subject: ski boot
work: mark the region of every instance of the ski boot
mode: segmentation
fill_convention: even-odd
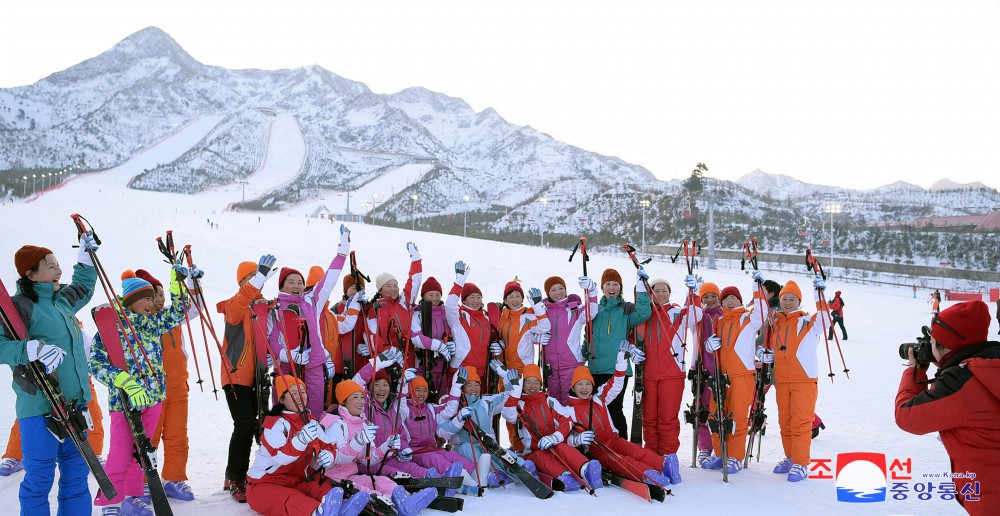
[[[644,483],[648,483],[652,482],[662,487],[668,487],[671,483],[669,478],[665,475],[658,471],[651,469],[645,471],[644,474],[647,478],[643,479]]]
[[[456,462],[451,464],[444,474],[444,477],[458,477],[463,475],[463,468],[461,463]],[[447,489],[445,492],[445,496],[454,497],[456,493],[456,489]],[[428,469],[428,477],[430,471]]]
[[[125,498],[121,504],[120,511],[121,516],[154,516],[154,512],[152,506],[148,504],[140,497],[131,496]]]
[[[793,465],[791,457],[786,457],[778,462],[776,466],[773,469],[773,473],[778,474],[785,474],[789,473]]]
[[[19,471],[23,471],[23,460],[16,459],[12,458],[4,458],[0,463],[0,476],[8,476]]]
[[[712,454],[712,450],[699,449],[696,462],[700,467],[704,467],[704,463],[710,459]]]
[[[723,465],[723,458],[713,455],[699,465],[703,469],[715,470],[721,469]]]
[[[667,476],[669,479],[671,484],[681,484],[681,479],[679,461],[676,453],[664,455],[664,464],[662,474]]]
[[[102,509],[101,516],[121,516],[120,507],[116,505],[110,506],[104,506]]]
[[[525,460],[522,466],[527,472],[537,479],[539,478],[537,470],[537,466],[535,464],[532,460]]]
[[[392,493],[392,501],[400,516],[414,516],[428,506],[437,496],[437,489],[429,487],[409,495],[403,486],[397,486]]]
[[[230,495],[234,500],[240,503],[247,503],[246,492],[247,489],[246,480],[232,480],[229,489]]]
[[[792,482],[798,482],[804,480],[808,477],[808,472],[805,466],[799,465],[793,465],[790,470],[787,477],[787,481]]]
[[[743,462],[732,457],[728,457],[726,461],[726,470],[727,474],[733,474],[737,473],[743,469]]]
[[[566,492],[578,490],[582,488],[581,484],[578,482],[572,474],[568,472],[564,472],[556,478],[563,483],[565,493]]]
[[[586,481],[592,489],[598,489],[603,487],[602,472],[602,467],[598,460],[591,460],[581,468],[581,475]]]
[[[195,499],[192,490],[186,481],[169,481],[164,483],[163,487],[167,497],[185,501],[191,501]]]

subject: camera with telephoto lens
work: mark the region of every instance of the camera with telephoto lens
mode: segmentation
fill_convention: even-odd
[[[918,337],[915,342],[904,343],[899,346],[899,355],[903,360],[908,360],[908,350],[913,348],[915,357],[918,367],[925,368],[935,359],[931,350],[930,335],[930,329],[926,326],[921,327],[922,336]]]

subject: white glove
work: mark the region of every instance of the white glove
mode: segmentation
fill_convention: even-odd
[[[467,277],[470,271],[470,267],[466,265],[464,261],[459,261],[455,263],[456,283],[464,285]]]
[[[645,282],[649,280],[649,275],[641,265],[637,270],[637,282],[636,286],[637,288],[637,292],[646,292]]]
[[[321,450],[317,455],[315,459],[316,464],[318,468],[326,468],[330,466],[333,462],[334,458],[333,454],[327,450]]]
[[[401,363],[403,358],[403,353],[397,348],[393,347],[379,354],[376,358],[375,371],[379,371],[388,367],[395,363]]]
[[[459,410],[457,416],[460,422],[464,422],[472,413],[472,409],[468,407],[464,407]]]
[[[375,438],[377,430],[377,426],[366,422],[353,439],[352,442],[356,450],[361,450],[364,446],[373,442]]]
[[[300,347],[299,349],[292,350],[290,356],[293,362],[300,365],[306,365],[309,361],[310,350],[306,350],[302,351]]]
[[[763,275],[760,271],[755,270],[752,274],[752,278],[756,281],[762,283],[766,280],[765,279]]]
[[[342,224],[340,228],[341,237],[337,252],[342,255],[348,255],[350,251],[350,230],[346,226]]]
[[[41,361],[45,368],[47,374],[56,370],[63,360],[67,352],[56,346],[45,344],[37,340],[28,340],[25,345],[29,362]]]
[[[281,362],[288,363],[289,361],[288,354],[286,349],[282,348],[279,352],[279,359]]]
[[[687,288],[691,290],[697,290],[699,287],[699,282],[697,276],[690,274],[685,277],[684,283]]]
[[[587,430],[580,433],[574,434],[570,437],[569,442],[570,445],[576,447],[589,445],[593,443],[596,437],[595,432],[591,430]]]
[[[332,358],[327,358],[324,364],[326,372],[328,378],[333,378],[336,373],[335,364]]]
[[[705,343],[705,347],[708,352],[713,353],[717,352],[721,347],[721,339],[717,336],[712,336],[707,338]]]
[[[494,359],[489,362],[490,367],[499,377],[504,378],[507,374],[507,370],[503,368],[502,364],[498,359]]]
[[[543,299],[541,290],[537,288],[531,288],[528,292],[529,299],[531,300],[533,305],[540,303]]]
[[[406,247],[410,257],[411,262],[420,260],[421,256],[416,245],[412,242],[407,242]]]
[[[494,342],[489,345],[489,349],[490,353],[494,356],[499,356],[503,353],[504,349],[503,345],[499,342]]]
[[[362,290],[356,293],[353,299],[359,304],[363,304],[367,302],[366,291]]]
[[[259,290],[263,288],[265,282],[278,272],[278,269],[274,267],[276,259],[273,255],[267,254],[260,257],[256,274],[250,279],[250,284]]]
[[[315,420],[311,420],[303,426],[301,430],[293,437],[293,447],[300,451],[304,451],[312,441],[317,438],[321,429],[319,423]]]
[[[401,447],[401,440],[399,434],[394,434],[387,439],[383,444],[381,448],[383,453],[387,453],[389,449],[395,450],[399,450]]]
[[[553,434],[541,438],[538,443],[538,447],[542,450],[546,450],[557,444],[561,441],[561,436],[558,434]]]
[[[580,287],[589,292],[596,291],[597,287],[595,282],[587,276],[582,276],[578,278]]]
[[[204,271],[194,265],[192,265],[189,270],[190,278],[193,279],[201,279],[204,275]]]
[[[631,361],[635,364],[639,364],[643,362],[646,358],[644,351],[632,345],[630,348]]]
[[[764,348],[758,348],[755,354],[757,360],[765,364],[769,364],[773,363],[774,356],[773,352],[768,351]]]
[[[397,455],[397,459],[403,462],[408,462],[412,460],[412,453],[413,453],[411,448],[406,448],[399,451]]]
[[[79,241],[78,262],[79,263],[93,267],[93,263],[90,255],[88,251],[97,251],[99,248],[94,238],[92,230],[80,235]]]
[[[549,344],[551,337],[550,333],[545,333],[538,335],[537,339],[539,344],[544,346]]]
[[[357,350],[359,354],[366,357],[370,356],[370,350],[368,344],[364,342],[362,342],[357,346]]]
[[[417,368],[409,368],[404,371],[404,382],[408,383],[414,380],[417,376]]]
[[[519,382],[519,375],[516,369],[508,369],[506,372],[506,377],[507,381],[513,385],[517,385]]]
[[[820,275],[818,275],[814,278],[813,282],[813,286],[815,290],[816,289],[823,291],[826,287],[825,282]]]
[[[443,342],[437,339],[432,339],[430,346],[431,350],[437,352],[442,355],[446,362],[450,361],[451,354],[449,349],[447,345]]]

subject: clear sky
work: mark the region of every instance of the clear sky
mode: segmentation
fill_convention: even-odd
[[[642,165],[662,179],[686,177],[699,161],[708,164],[712,176],[733,180],[757,168],[815,183],[866,189],[901,179],[926,187],[941,178],[1000,186],[1000,1],[836,0],[631,1],[493,0],[137,1],[15,0],[5,5],[0,41],[0,87],[26,85],[102,52],[132,33],[151,25],[163,29],[200,62],[231,68],[279,69],[318,64],[341,76],[365,83],[376,93],[392,93],[414,85],[465,99],[476,111],[491,107],[512,123],[531,126],[567,143]]]

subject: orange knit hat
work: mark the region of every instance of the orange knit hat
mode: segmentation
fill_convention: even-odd
[[[702,286],[699,291],[699,298],[703,297],[709,293],[713,293],[721,297],[721,292],[718,286],[714,283],[710,282],[705,282]]]
[[[792,294],[796,296],[800,301],[803,299],[802,293],[799,287],[795,281],[790,280],[786,284],[781,290],[779,294],[779,298],[785,294]]]
[[[429,390],[429,388],[425,378],[422,376],[416,376],[409,384],[409,397],[414,400],[417,387],[422,387]]]
[[[542,381],[542,374],[538,364],[531,363],[524,366],[522,370],[522,378],[525,380],[530,377],[536,378],[540,381]]]
[[[282,375],[275,377],[274,385],[276,397],[279,401],[292,385],[298,384],[301,388],[305,389],[305,385],[302,381],[291,375]]]
[[[236,276],[237,284],[249,275],[254,273],[257,271],[258,265],[257,263],[250,261],[243,261],[238,265],[236,273],[237,277]]]
[[[574,369],[572,376],[570,388],[575,387],[578,382],[582,380],[586,380],[591,382],[593,385],[595,382],[591,373],[587,366],[579,366]]]
[[[306,281],[306,287],[312,287],[316,285],[323,277],[325,270],[319,266],[315,265],[310,268]]]
[[[365,393],[361,386],[352,380],[344,380],[338,384],[335,390],[335,394],[338,404],[343,404],[346,399],[356,392]]]
[[[471,366],[465,366],[468,372],[468,378],[466,383],[472,382],[483,383],[475,367]]]

